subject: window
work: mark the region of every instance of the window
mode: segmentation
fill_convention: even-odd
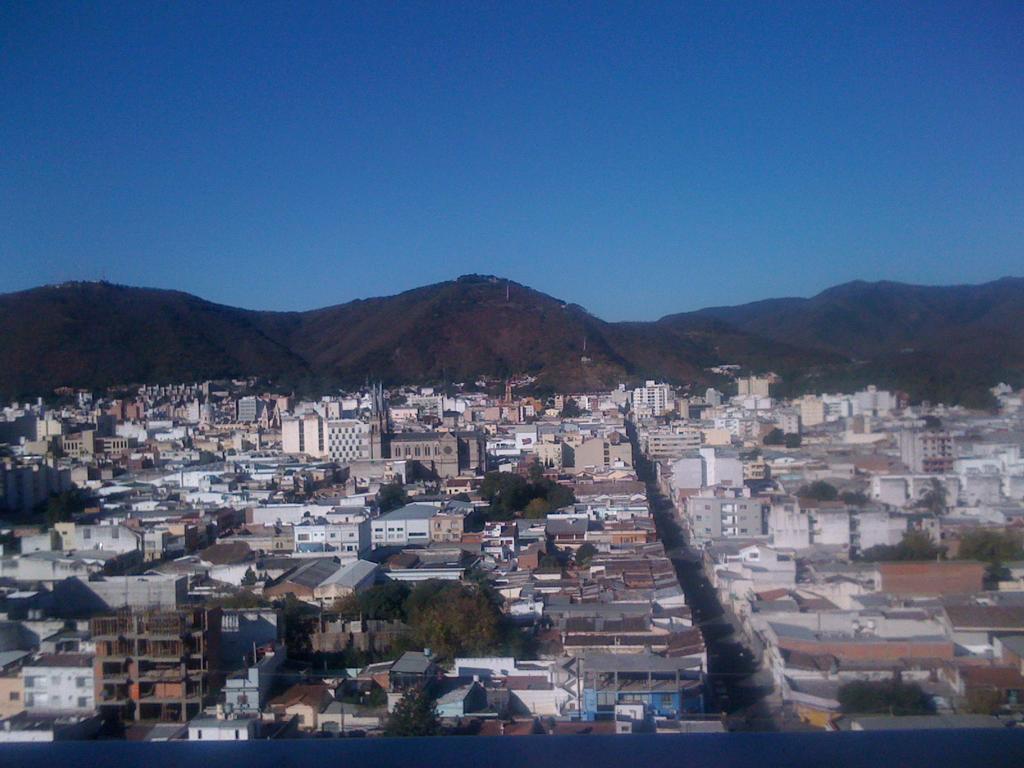
[[[87,697],[78,697],[77,701],[77,705],[79,709],[84,709],[88,707],[88,701]]]
[[[76,677],[76,688],[85,688],[87,684],[87,678],[83,677]]]
[[[197,739],[200,740],[202,739],[202,729],[198,729],[197,732]]]
[[[235,729],[234,732],[234,736],[235,740],[239,740],[240,738],[240,733],[239,729]]]
[[[9,694],[9,701],[20,701],[20,693],[17,691],[11,691]]]

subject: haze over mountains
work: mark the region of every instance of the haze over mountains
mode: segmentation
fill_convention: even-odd
[[[783,373],[787,392],[870,383],[906,389],[913,397],[981,404],[985,389],[1003,378],[1018,382],[1024,370],[1024,278],[1007,278],[976,286],[927,287],[885,282],[854,282],[831,288],[809,299],[786,298],[671,315],[652,322],[605,322],[579,307],[502,278],[471,275],[389,296],[362,300],[305,312],[262,312],[217,305],[186,293],[99,283],[71,283],[0,295],[0,392],[9,397],[47,393],[59,386],[101,387],[115,384],[256,375],[294,386],[357,383],[374,376],[387,382],[470,381],[480,375],[535,374],[539,385],[569,389],[603,386],[645,377],[716,382],[706,368],[726,362]]]

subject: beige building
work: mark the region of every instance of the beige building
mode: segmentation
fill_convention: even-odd
[[[819,397],[812,395],[806,395],[798,401],[799,412],[801,424],[805,427],[810,427],[819,425],[825,422],[825,406],[823,400]]]
[[[573,451],[573,467],[577,472],[590,468],[600,468],[618,466],[632,467],[632,446],[626,438],[617,433],[613,433],[607,438],[593,438],[585,441]]]
[[[459,513],[437,513],[430,521],[430,541],[444,543],[460,542],[464,531],[464,516]]]
[[[483,470],[485,462],[485,443],[481,434],[474,431],[467,432],[413,432],[392,434],[389,439],[390,458],[417,462],[426,470],[442,478],[458,477],[462,472]]]
[[[737,379],[738,391],[738,396],[761,396],[768,397],[770,393],[770,379],[766,377],[751,376]]]

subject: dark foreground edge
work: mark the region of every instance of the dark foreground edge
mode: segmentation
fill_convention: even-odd
[[[655,768],[712,766],[716,768],[786,766],[863,766],[867,768],[959,766],[1024,766],[1024,729],[974,731],[903,731],[860,733],[799,733],[600,736],[452,737],[421,739],[312,739],[288,741],[131,743],[127,742],[69,742],[40,745],[0,745],[0,764],[6,768],[127,768],[137,766],[148,768],[229,768],[275,768],[329,766],[381,768],[435,765],[447,768],[589,768]]]

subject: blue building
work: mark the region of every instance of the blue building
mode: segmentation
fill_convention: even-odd
[[[705,680],[702,657],[667,658],[651,654],[588,653],[579,659],[582,695],[580,704],[581,718],[588,721],[614,718],[616,704],[643,704],[648,714],[660,718],[677,718],[690,714],[703,713]]]

